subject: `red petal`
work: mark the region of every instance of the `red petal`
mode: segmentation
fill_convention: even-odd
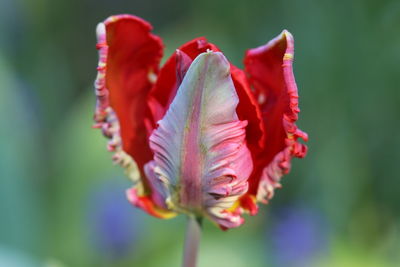
[[[154,200],[150,197],[145,195],[143,196],[139,194],[136,192],[136,188],[132,187],[126,191],[126,194],[128,199],[131,204],[145,211],[151,215],[155,217],[163,219],[167,219],[175,217],[177,215],[176,213],[160,207],[156,205]]]
[[[256,197],[250,194],[246,194],[240,198],[240,206],[245,210],[252,216],[257,214],[258,212],[258,207],[256,203]]]
[[[152,153],[148,145],[148,139],[146,129],[146,120],[150,120],[148,108],[145,104],[149,90],[152,86],[152,79],[158,71],[158,67],[162,54],[163,45],[161,39],[151,33],[152,28],[150,24],[143,20],[137,17],[129,15],[119,15],[108,18],[104,23],[106,30],[106,39],[103,43],[99,43],[98,47],[108,46],[107,58],[105,75],[105,88],[108,88],[110,105],[116,113],[120,126],[120,133],[122,140],[123,150],[133,157],[142,173],[144,163],[152,159]]]
[[[149,102],[150,108],[152,112],[155,123],[162,118],[176,94],[177,89],[179,86],[181,81],[179,77],[178,68],[182,67],[181,62],[186,69],[189,67],[188,60],[193,60],[201,53],[205,52],[209,49],[215,52],[220,51],[216,46],[208,42],[204,37],[200,37],[186,43],[177,49],[178,52],[173,53],[161,69],[156,82],[150,93]],[[183,64],[181,61],[177,66],[178,61],[182,60],[179,54],[181,52],[189,58],[184,60]]]
[[[248,125],[246,128],[246,135],[247,143],[254,157],[264,148],[265,142],[265,132],[262,115],[261,111],[257,102],[252,92],[248,83],[247,78],[244,72],[231,64],[231,73],[232,77],[239,99],[239,104],[237,108],[237,113],[240,119],[248,121]]]
[[[282,175],[287,173],[290,169],[290,161],[292,156],[300,157],[304,157],[306,153],[306,146],[298,142],[298,137],[307,141],[307,134],[299,130],[295,124],[299,114],[297,88],[294,77],[292,67],[294,48],[293,36],[285,30],[282,34],[265,45],[257,48],[248,50],[246,54],[244,63],[246,72],[251,85],[254,90],[254,94],[258,101],[263,115],[264,125],[266,131],[265,148],[262,153],[258,155],[255,163],[256,167],[249,181],[250,185],[249,193],[255,195],[259,189],[260,179],[264,180],[263,185],[270,187],[267,191],[271,193],[271,186],[274,188],[279,187],[279,180]],[[268,199],[271,195],[261,197]]]

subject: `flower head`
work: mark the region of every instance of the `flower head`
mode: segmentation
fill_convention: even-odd
[[[163,47],[161,39],[151,33],[151,25],[137,17],[129,15],[118,15],[109,18],[97,27],[99,58],[98,75],[95,83],[97,102],[95,115],[96,127],[101,128],[105,136],[109,138],[108,149],[114,151],[113,160],[125,168],[128,176],[135,185],[126,191],[130,202],[157,217],[169,218],[181,213],[210,218],[224,229],[240,226],[243,222],[242,213],[247,212],[253,215],[257,213],[257,201],[266,203],[273,195],[275,188],[279,188],[281,176],[289,172],[291,157],[304,157],[307,149],[298,139],[307,140],[307,135],[298,129],[295,123],[299,114],[297,89],[292,71],[293,51],[293,37],[287,30],[265,45],[247,51],[244,61],[245,69],[241,70],[230,63],[218,48],[203,38],[197,38],[183,45],[159,68]]]

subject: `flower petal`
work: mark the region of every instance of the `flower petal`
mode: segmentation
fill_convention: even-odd
[[[260,47],[248,50],[245,59],[245,70],[248,75],[250,83],[254,90],[254,93],[260,105],[264,120],[264,124],[266,132],[265,149],[257,158],[254,171],[249,181],[250,185],[249,194],[257,194],[257,200],[265,202],[272,197],[274,188],[280,187],[279,183],[281,176],[289,172],[290,168],[290,163],[292,156],[299,157],[304,157],[307,150],[306,146],[298,142],[298,137],[306,141],[308,140],[307,134],[298,129],[295,123],[297,121],[299,112],[297,87],[295,81],[293,73],[292,66],[294,51],[294,44],[293,37],[288,31],[284,30],[280,35],[265,45]]]
[[[265,143],[265,132],[263,120],[261,111],[259,107],[258,103],[253,94],[248,83],[247,78],[244,72],[240,69],[232,65],[231,66],[231,73],[234,84],[239,98],[239,102],[237,110],[238,115],[240,119],[247,120],[249,124],[246,129],[247,142],[250,149],[253,155],[257,155],[264,147]]]
[[[247,191],[248,187],[247,180],[252,170],[252,162],[250,153],[246,145],[245,133],[246,121],[240,121],[237,116],[236,110],[238,99],[230,74],[230,65],[222,53],[209,51],[198,56],[191,65],[179,89],[164,118],[159,122],[159,126],[150,137],[150,146],[154,153],[154,160],[147,164],[145,168],[147,175],[156,189],[164,196],[166,205],[173,210],[188,213],[207,216],[222,226],[230,228],[240,225],[243,221],[239,214],[228,211],[239,197]]]
[[[123,150],[133,157],[141,170],[144,164],[152,158],[152,154],[147,144],[147,136],[145,124],[145,120],[150,118],[145,103],[146,103],[147,95],[154,81],[154,77],[158,71],[158,65],[162,56],[162,50],[163,46],[160,38],[150,33],[152,28],[150,24],[137,17],[129,15],[111,16],[103,23],[98,26],[103,29],[98,33],[99,37],[98,47],[103,60],[99,66],[101,71],[99,75],[104,78],[101,85],[97,91],[102,96],[98,98],[97,120],[101,121],[103,118],[101,114],[109,104],[116,114],[120,125],[120,134],[122,141]]]
[[[146,104],[147,95],[154,82],[155,76],[158,71],[158,66],[162,53],[162,44],[161,39],[151,33],[151,25],[137,17],[129,15],[119,15],[110,17],[98,25],[97,30],[99,57],[98,73],[95,84],[97,99],[97,104],[95,114],[96,127],[102,129],[104,135],[109,138],[108,149],[114,152],[113,158],[114,162],[124,167],[127,175],[134,183],[134,187],[128,191],[128,198],[133,204],[142,208],[151,214],[158,217],[169,217],[173,215],[153,205],[157,196],[150,192],[151,187],[145,179],[143,168],[144,164],[153,158],[152,152],[148,145],[148,134],[152,129],[152,118]]]

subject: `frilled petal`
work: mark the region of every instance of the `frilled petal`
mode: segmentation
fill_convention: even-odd
[[[256,195],[258,201],[267,202],[273,195],[274,189],[280,187],[280,180],[283,175],[289,172],[291,159],[293,156],[298,157],[304,157],[307,150],[306,146],[298,142],[299,137],[307,142],[307,134],[298,129],[295,123],[297,121],[299,112],[297,88],[294,77],[292,67],[294,52],[294,44],[293,37],[288,31],[284,30],[280,35],[265,45],[260,47],[248,50],[245,57],[245,70],[261,109],[266,135],[264,148],[261,154],[257,155],[254,170],[249,181],[250,184],[249,195]]]
[[[128,194],[132,203],[143,208],[151,213],[156,215],[157,208],[153,206],[154,196],[149,195],[150,187],[144,177],[143,167],[153,156],[148,144],[148,136],[153,124],[151,115],[146,104],[148,93],[153,85],[158,69],[158,65],[161,58],[163,45],[160,38],[150,33],[152,28],[150,24],[137,17],[129,15],[120,15],[110,17],[98,25],[97,30],[99,56],[98,73],[95,84],[97,98],[97,102],[95,115],[96,127],[101,128],[105,136],[109,137],[108,149],[115,152],[113,158],[115,162],[123,166],[134,183],[134,187]],[[159,217],[165,217],[165,214],[158,214]]]
[[[245,132],[247,121],[239,121],[236,111],[238,99],[230,74],[230,65],[222,53],[209,51],[201,54],[194,60],[186,74],[167,112],[150,138],[150,146],[154,153],[154,160],[145,165],[145,170],[153,186],[163,197],[167,207],[176,211],[208,217],[223,227],[229,228],[239,226],[243,221],[239,213],[231,212],[232,205],[248,190],[247,180],[252,170],[252,162],[250,153],[246,145]]]
[[[148,117],[145,101],[154,81],[154,78],[158,71],[158,67],[162,54],[162,50],[163,46],[160,38],[151,33],[151,25],[139,18],[128,15],[112,16],[104,22],[105,30],[105,38],[104,43],[98,43],[99,47],[108,46],[107,57],[105,64],[105,86],[109,93],[109,102],[111,107],[116,113],[120,126],[120,133],[124,151],[131,155],[140,167],[146,162],[151,159],[152,154],[147,144],[147,138],[144,118]]]

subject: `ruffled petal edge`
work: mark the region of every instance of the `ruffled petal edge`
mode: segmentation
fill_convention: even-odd
[[[258,183],[256,193],[246,194],[252,199],[266,204],[274,195],[274,190],[281,187],[280,181],[283,175],[289,173],[291,166],[291,161],[292,157],[304,158],[307,152],[307,146],[299,142],[300,138],[308,142],[308,135],[297,127],[296,123],[300,110],[298,106],[298,91],[293,72],[294,44],[294,39],[290,32],[284,30],[281,34],[266,44],[257,48],[246,51],[245,64],[249,64],[247,60],[252,57],[256,57],[271,50],[280,45],[285,45],[285,50],[282,59],[282,69],[284,82],[289,101],[287,109],[283,112],[282,123],[284,131],[286,135],[284,142],[284,148],[274,156],[272,160],[262,169]],[[248,205],[248,210],[252,210],[251,214],[256,214],[255,201],[245,201]],[[250,83],[253,84],[252,77],[249,77]],[[260,99],[262,102],[266,99]]]
[[[127,176],[133,182],[134,186],[127,190],[127,196],[129,201],[134,205],[142,209],[151,215],[161,218],[171,218],[177,215],[176,213],[157,207],[143,182],[141,173],[136,163],[129,154],[123,150],[122,141],[120,134],[120,125],[117,117],[109,102],[109,92],[106,86],[106,77],[108,50],[106,35],[106,25],[121,19],[140,19],[134,16],[122,14],[110,17],[103,22],[98,24],[96,31],[98,41],[96,47],[98,49],[99,59],[97,70],[97,76],[94,84],[96,97],[96,107],[94,117],[95,125],[92,127],[101,129],[104,136],[109,139],[107,146],[108,150],[113,153],[112,159],[114,163],[119,165],[124,168]],[[148,23],[143,21],[143,23]]]

